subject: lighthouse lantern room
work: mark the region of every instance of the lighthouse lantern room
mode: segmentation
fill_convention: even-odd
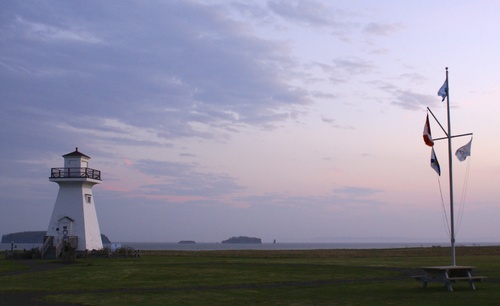
[[[92,191],[92,187],[101,182],[101,171],[89,168],[89,161],[90,157],[80,152],[77,147],[76,150],[63,156],[64,160],[64,168],[52,168],[49,180],[58,184],[59,189],[55,204],[47,232],[45,242],[48,243],[57,250],[61,249],[65,241],[73,246],[77,251],[96,250],[103,248],[99,226]],[[56,257],[60,254],[55,253]]]

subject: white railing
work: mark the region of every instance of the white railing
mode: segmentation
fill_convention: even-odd
[[[43,258],[45,254],[51,246],[52,246],[54,237],[52,236],[46,236],[46,238],[41,248],[41,258]]]

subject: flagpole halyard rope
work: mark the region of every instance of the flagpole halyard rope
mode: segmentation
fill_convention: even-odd
[[[462,190],[461,199],[459,215],[457,227],[457,233],[460,229],[461,225],[465,208],[465,200],[468,187],[469,176],[470,170],[470,166],[471,160],[470,162],[471,157],[469,157],[467,161],[466,171]]]
[[[451,237],[450,228],[448,220],[448,218],[444,202],[442,189],[441,186],[440,180],[440,176],[438,175],[437,177],[440,194],[442,210],[443,210],[443,224],[447,232],[449,237]]]

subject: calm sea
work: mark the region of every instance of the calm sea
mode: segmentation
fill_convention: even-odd
[[[375,249],[398,248],[425,247],[441,246],[446,248],[450,243],[402,243],[404,242],[380,243],[273,243],[251,244],[233,244],[211,243],[199,243],[191,244],[158,242],[160,243],[133,242],[117,242],[112,245],[119,247],[131,247],[137,250],[175,250],[198,251],[223,250],[302,250],[325,249]],[[14,244],[14,246],[10,244],[0,244],[0,250],[9,250],[13,247],[16,250],[30,249],[40,247],[42,244]],[[476,246],[499,245],[498,243],[465,243],[458,246]]]

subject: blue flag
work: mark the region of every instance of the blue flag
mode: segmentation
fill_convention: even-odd
[[[442,86],[439,90],[437,94],[442,97],[442,102],[444,101],[448,94],[448,85],[447,78]]]
[[[430,163],[431,167],[436,171],[439,176],[440,176],[440,167],[439,163],[435,154],[434,148],[432,148],[431,152],[431,156]]]

